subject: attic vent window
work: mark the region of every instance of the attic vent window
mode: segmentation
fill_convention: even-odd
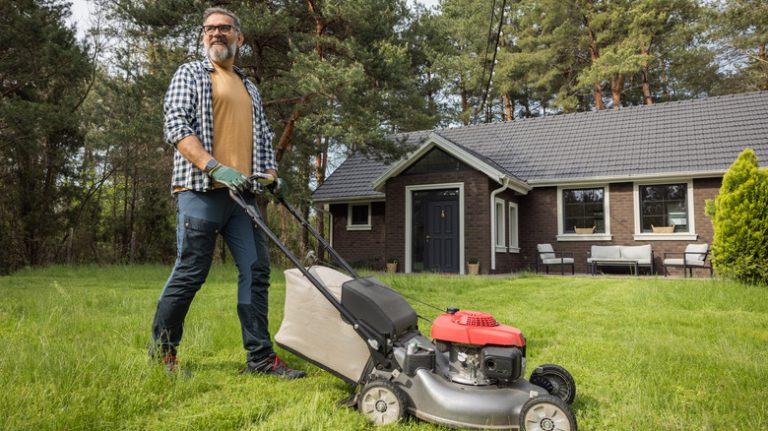
[[[404,171],[402,175],[428,174],[431,173],[442,173],[467,170],[470,169],[468,165],[439,149],[433,148]]]

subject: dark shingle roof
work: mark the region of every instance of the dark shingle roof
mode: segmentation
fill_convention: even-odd
[[[372,182],[387,170],[388,166],[375,158],[359,154],[354,154],[346,159],[326,180],[312,195],[313,199],[320,200],[342,196],[346,198],[384,198],[384,193],[373,190]],[[397,134],[389,138],[401,140],[403,145],[417,147],[432,131],[421,131],[407,134]]]
[[[752,148],[763,166],[768,163],[768,91],[757,92],[624,108],[535,118],[438,130],[433,132],[465,149],[492,166],[530,183],[592,178],[613,178],[660,174],[724,172],[744,148]],[[349,166],[366,173],[365,178],[350,176],[344,163],[313,196],[326,198],[351,196],[345,192],[329,193],[324,187],[338,175],[345,177],[348,191],[363,189],[373,192],[369,184],[386,170],[386,166],[358,162]],[[430,131],[416,132],[422,137]]]

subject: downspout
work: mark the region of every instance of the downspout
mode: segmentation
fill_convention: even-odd
[[[490,197],[490,203],[491,237],[491,265],[490,270],[493,271],[496,269],[496,260],[495,256],[496,252],[496,224],[495,203],[495,199],[498,194],[508,189],[509,189],[509,181],[510,181],[508,177],[503,177],[502,180],[502,186],[499,188],[491,192]]]

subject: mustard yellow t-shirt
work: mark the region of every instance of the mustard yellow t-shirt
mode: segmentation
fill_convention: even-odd
[[[252,175],[253,148],[252,102],[243,82],[239,75],[232,70],[226,70],[213,63],[215,71],[211,73],[212,85],[213,117],[213,148],[212,155],[219,163],[236,169],[246,175]],[[222,187],[221,184],[216,183],[215,187]]]

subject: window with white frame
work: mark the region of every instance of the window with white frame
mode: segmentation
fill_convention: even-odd
[[[562,224],[561,226],[563,234],[587,233],[606,233],[606,210],[605,206],[606,200],[605,191],[605,187],[592,187],[586,188],[561,189],[561,196],[562,211],[561,220]]]
[[[518,207],[516,203],[509,202],[509,243],[510,251],[518,251],[519,249],[518,219]]]
[[[674,184],[662,184],[638,185],[638,192],[640,233],[690,233],[690,219],[688,189],[688,183],[676,183]]]
[[[506,230],[505,227],[505,200],[496,198],[495,201],[495,222],[496,228],[495,243],[496,247],[505,247]]]
[[[365,203],[363,204],[348,204],[347,230],[371,230],[371,207],[370,203]]]

